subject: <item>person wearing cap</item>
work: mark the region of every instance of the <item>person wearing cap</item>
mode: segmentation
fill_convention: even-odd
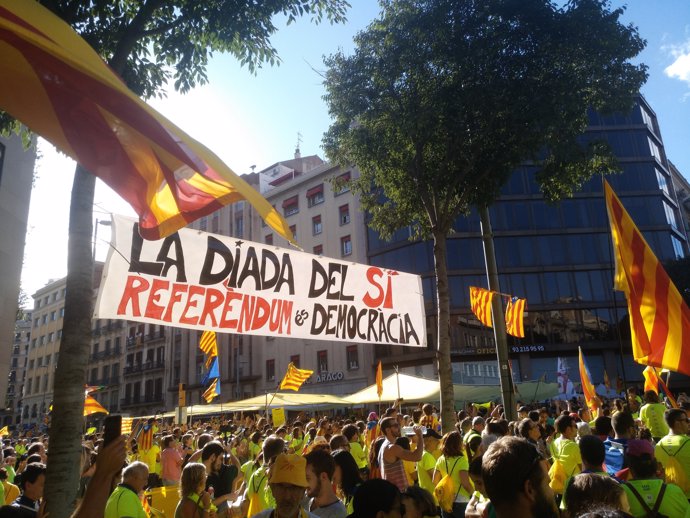
[[[399,445],[395,444],[396,439],[401,436],[400,424],[396,417],[387,417],[381,420],[381,431],[385,438],[378,455],[378,460],[381,471],[381,478],[387,480],[397,486],[402,493],[408,486],[408,482],[403,463],[404,460],[417,462],[422,458],[423,448],[418,448],[414,451],[406,450]],[[422,444],[422,428],[416,425],[413,429],[417,437],[417,444]]]
[[[649,509],[655,509],[658,505],[658,514],[670,517],[690,517],[690,506],[686,497],[682,490],[674,484],[667,484],[656,477],[657,462],[654,456],[654,447],[648,440],[632,439],[627,442],[626,459],[633,479],[623,484],[630,506],[630,512],[635,518],[649,516]]]
[[[305,491],[309,486],[306,477],[307,460],[299,455],[280,453],[270,467],[268,484],[275,500],[274,508],[268,508],[254,515],[255,518],[315,518],[317,516],[302,508],[302,502],[305,495]]]
[[[485,427],[485,422],[484,418],[480,416],[477,416],[472,419],[472,425],[470,430],[464,435],[463,440],[464,444],[468,444],[473,436],[481,436],[482,432]]]
[[[686,481],[690,483],[690,439],[688,432],[690,428],[688,416],[684,410],[675,408],[666,410],[665,415],[665,420],[669,428],[669,433],[658,442],[654,451],[655,457],[666,469],[670,463],[670,458],[673,457],[677,461],[677,465],[684,471]],[[690,489],[684,492],[689,501],[690,499]]]
[[[441,453],[438,448],[439,442],[442,436],[434,430],[430,428],[426,428],[423,433],[423,450],[422,457],[417,464],[418,485],[422,488],[428,491],[433,495],[435,486],[433,482],[433,473],[435,469],[436,461]]]

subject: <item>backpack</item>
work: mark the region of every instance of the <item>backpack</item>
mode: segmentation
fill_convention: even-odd
[[[645,513],[644,518],[669,518],[668,516],[663,514],[659,513],[659,509],[661,505],[666,488],[666,484],[662,482],[661,488],[658,494],[653,508],[650,508],[647,504],[644,499],[634,487],[628,483],[624,483],[630,490],[641,505],[646,514]]]
[[[669,456],[665,466],[665,476],[666,482],[672,483],[680,487],[683,492],[687,494],[690,489],[690,481],[687,476],[685,471],[676,457],[676,456],[680,451],[690,440],[690,439],[684,441],[672,456],[660,442],[659,447]]]
[[[251,517],[263,510],[263,505],[259,495],[259,491],[264,480],[268,476],[265,473],[262,478],[261,477],[258,484],[256,487],[252,487],[253,491],[249,498],[249,505],[247,513],[247,516]]]
[[[563,494],[567,477],[564,464],[560,459],[560,451],[559,454],[554,456],[554,461],[549,470],[548,473],[550,480],[549,485],[554,492],[558,494]]]
[[[452,469],[449,472],[446,460],[446,470],[447,474],[443,476],[434,489],[434,495],[441,508],[448,513],[452,513],[453,504],[461,488],[455,488],[455,484],[452,478],[452,474],[459,459],[456,459]]]

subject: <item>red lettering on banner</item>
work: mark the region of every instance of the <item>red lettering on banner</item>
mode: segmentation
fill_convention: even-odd
[[[382,286],[377,282],[377,278],[383,276],[383,271],[376,267],[371,267],[367,269],[366,276],[370,284],[377,289],[378,293],[377,295],[373,297],[367,292],[362,299],[363,303],[368,307],[373,308],[378,307],[384,299],[385,294]]]
[[[226,293],[223,309],[220,320],[219,326],[222,328],[236,329],[239,321],[235,318],[228,318],[228,314],[233,311],[232,304],[235,300],[241,300],[243,297],[243,295],[235,292],[230,288]]]
[[[163,319],[166,322],[172,322],[172,315],[174,308],[175,304],[181,302],[182,294],[187,293],[188,289],[188,285],[174,282],[171,295]]]
[[[214,288],[207,288],[202,312],[199,321],[199,325],[207,326],[206,321],[207,317],[211,319],[210,327],[217,327],[217,320],[214,311],[223,304],[225,298],[222,291]]]
[[[194,317],[186,316],[191,308],[196,308],[198,301],[193,299],[196,296],[203,296],[205,289],[202,287],[194,285],[190,285],[189,288],[187,302],[180,318],[179,322],[183,324],[193,325],[197,325],[199,317]]]
[[[169,287],[169,281],[160,279],[154,279],[152,283],[147,302],[145,314],[146,317],[160,320],[164,311],[165,307],[157,304],[160,300],[161,296],[158,292],[160,290],[167,290]]]
[[[121,300],[118,306],[118,315],[123,315],[127,314],[127,307],[131,301],[132,307],[131,316],[137,317],[141,317],[141,312],[139,300],[139,295],[149,289],[149,282],[145,279],[138,276],[129,275],[125,287]]]

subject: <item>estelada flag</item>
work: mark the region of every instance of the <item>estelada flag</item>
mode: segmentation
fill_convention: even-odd
[[[479,321],[488,327],[492,327],[492,299],[494,292],[481,288],[472,286],[469,288],[470,292],[470,302],[472,311]]]
[[[381,398],[383,391],[383,385],[382,364],[379,360],[376,373],[376,377],[377,393],[379,399]]]
[[[297,391],[302,385],[313,373],[313,371],[305,369],[298,369],[291,361],[288,366],[286,374],[280,384],[279,389],[285,389]]]
[[[637,363],[668,369],[690,375],[690,310],[667,274],[609,184],[604,180],[605,195],[612,235],[616,270],[613,288],[623,291],[626,295],[630,323],[633,357]]]
[[[84,409],[83,415],[86,416],[91,415],[97,413],[103,413],[108,414],[109,412],[102,406],[91,396],[86,396],[85,400]]]
[[[596,392],[592,382],[590,373],[585,361],[581,347],[578,347],[579,351],[579,370],[584,398],[588,408],[593,409],[597,407],[595,400],[596,396]]]
[[[195,220],[239,200],[246,199],[276,233],[295,243],[286,221],[259,193],[238,176],[211,151],[190,137],[134,94],[89,45],[65,22],[35,1],[0,0],[0,107],[105,182],[129,203],[139,216],[139,231],[146,239],[157,239],[171,234]]]
[[[210,403],[213,399],[221,394],[220,387],[220,383],[219,378],[214,378],[212,382],[202,396],[207,403]]]
[[[524,338],[524,312],[526,303],[526,299],[521,299],[517,297],[511,297],[508,303],[505,314],[506,327],[506,331],[509,335],[520,338]]]

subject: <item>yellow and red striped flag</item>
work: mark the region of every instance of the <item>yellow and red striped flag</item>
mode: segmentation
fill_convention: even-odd
[[[651,366],[647,366],[643,371],[643,376],[645,380],[644,387],[644,392],[650,391],[650,390],[658,394],[659,390],[659,385],[660,379],[657,374],[655,369]]]
[[[626,293],[630,323],[633,358],[640,364],[663,368],[690,375],[690,310],[667,274],[609,184],[604,182],[606,201],[611,227],[616,269],[614,288]]]
[[[103,413],[107,414],[109,413],[104,407],[99,404],[97,400],[92,397],[87,395],[85,399],[84,410],[83,415],[87,416],[91,415],[95,413]]]
[[[383,385],[382,364],[380,360],[379,360],[377,368],[376,375],[377,394],[379,399],[381,398],[383,391]]]
[[[214,378],[210,385],[202,395],[202,396],[207,403],[211,403],[213,399],[220,395],[220,383],[219,378]]]
[[[470,296],[471,310],[481,323],[488,327],[492,327],[492,298],[495,292],[481,288],[472,286],[469,288],[470,292]]]
[[[0,0],[0,66],[3,76],[0,86],[0,108],[46,139],[106,183],[129,203],[139,216],[141,235],[148,239],[157,239],[171,234],[195,220],[239,200],[246,199],[276,233],[295,243],[288,223],[258,192],[238,176],[211,151],[190,137],[134,94],[89,45],[65,22],[35,1]]]
[[[506,330],[509,335],[520,338],[524,338],[524,312],[526,303],[526,299],[521,299],[517,297],[511,297],[508,303],[505,314]]]
[[[127,435],[131,434],[132,430],[133,422],[134,418],[130,417],[123,417],[122,419],[121,428],[121,432],[123,435]]]
[[[0,437],[3,437],[9,435],[9,430],[7,425],[0,429]]]
[[[204,331],[201,336],[200,340],[199,345],[200,350],[206,354],[207,358],[205,363],[207,370],[211,366],[213,359],[218,356],[216,333],[212,331]]]
[[[591,376],[588,368],[585,362],[581,347],[578,347],[579,351],[579,371],[583,393],[587,407],[594,410],[598,405],[595,403],[596,393],[594,386],[591,380]]]
[[[288,366],[286,374],[280,384],[279,389],[283,390],[284,389],[298,391],[304,382],[313,374],[313,370],[298,369],[291,361]]]

